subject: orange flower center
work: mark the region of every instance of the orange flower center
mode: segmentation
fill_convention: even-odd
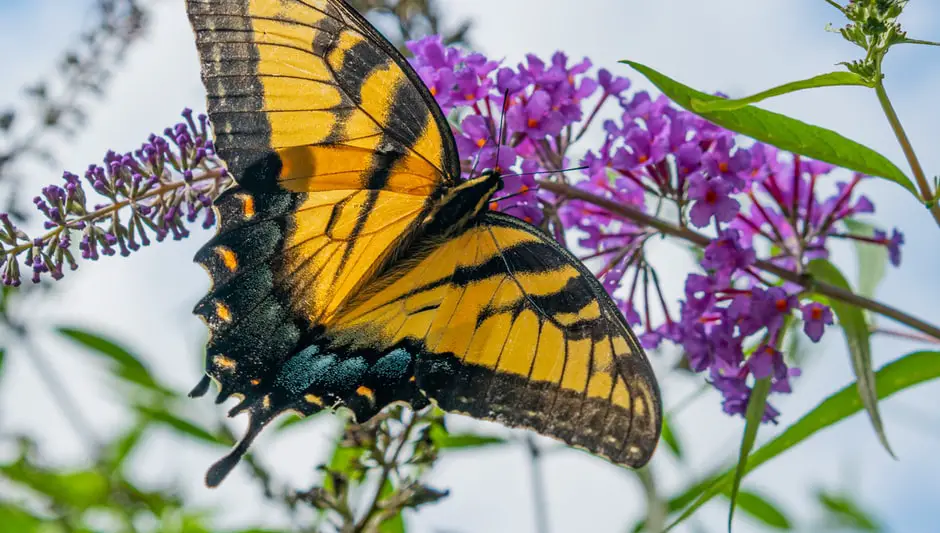
[[[534,128],[538,126],[539,125],[539,121],[538,120],[533,118],[529,118],[527,122],[528,127],[530,128]]]
[[[714,204],[717,200],[718,196],[716,192],[712,190],[710,190],[706,192],[704,200],[709,204]]]
[[[432,96],[436,96],[438,92],[438,90],[437,88],[432,86],[429,90],[432,95]]]
[[[817,307],[813,307],[810,312],[810,316],[812,320],[821,320],[822,318],[823,313],[821,308]]]
[[[729,164],[726,162],[722,162],[718,165],[721,172],[728,172],[729,168]]]
[[[776,300],[775,305],[778,311],[783,312],[787,310],[788,306],[788,304],[787,299],[783,298]]]
[[[498,209],[498,203],[494,201],[495,202],[490,202],[489,207],[490,210],[495,211]]]
[[[486,139],[482,138],[481,138],[476,141],[476,145],[480,148],[482,148],[486,143]]]
[[[475,94],[468,93],[466,94],[465,95],[465,100],[470,101],[474,100],[476,98]]]

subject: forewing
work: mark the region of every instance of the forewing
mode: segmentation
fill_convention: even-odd
[[[385,189],[428,196],[442,183],[451,185],[459,174],[455,144],[444,117],[428,91],[401,55],[356,12],[340,0],[187,0],[187,9],[194,29],[218,152],[240,184],[249,188],[301,191],[344,189]]]
[[[452,184],[458,171],[452,134],[432,97],[398,52],[350,7],[338,0],[188,0],[187,9],[195,31],[217,151],[241,187],[217,201],[221,219],[219,234],[198,253],[196,260],[208,268],[214,287],[195,309],[209,324],[211,335],[207,357],[207,372],[221,381],[223,393],[250,394],[253,381],[265,381],[259,370],[278,363],[302,334],[325,322],[409,240],[432,207],[442,186]],[[268,335],[276,333],[283,344],[268,345]]]
[[[418,355],[415,372],[418,387],[444,409],[515,426],[527,427],[635,468],[646,463],[655,449],[661,430],[661,402],[655,378],[646,356],[614,305],[595,278],[573,256],[535,228],[507,215],[488,214],[477,224],[419,254],[387,277],[386,283],[355,299],[336,319],[329,331],[335,346],[357,349],[401,347]]]

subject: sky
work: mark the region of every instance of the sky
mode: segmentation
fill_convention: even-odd
[[[531,52],[546,58],[557,49],[632,78],[637,89],[651,86],[617,60],[634,59],[699,89],[741,96],[784,82],[835,70],[838,62],[855,58],[858,51],[824,26],[843,24],[823,0],[714,0],[708,3],[689,0],[579,0],[576,10],[567,0],[446,0],[447,20],[452,24],[469,16],[475,25],[469,38],[487,55],[514,64]],[[886,428],[898,460],[891,459],[878,444],[864,415],[859,415],[823,432],[748,476],[743,487],[763,493],[803,524],[814,516],[813,495],[817,489],[849,490],[893,531],[929,531],[940,518],[934,495],[939,493],[940,412],[935,411],[940,382],[913,388],[881,404]],[[185,391],[199,379],[205,329],[189,311],[209,285],[204,272],[190,260],[209,232],[196,232],[185,242],[166,242],[130,256],[85,264],[41,298],[29,302],[32,324],[40,330],[51,324],[79,325],[107,335],[139,351],[160,378]],[[132,50],[103,101],[94,105],[89,122],[77,138],[52,144],[63,168],[78,171],[100,160],[106,150],[134,150],[151,133],[174,123],[182,107],[205,107],[195,50],[181,0],[162,0],[153,4],[153,23],[147,37]],[[454,416],[453,427],[514,437],[519,443],[491,450],[445,456],[431,474],[430,484],[451,490],[451,497],[407,517],[411,532],[534,532],[529,460],[520,433]],[[551,531],[622,531],[641,515],[644,504],[636,477],[579,451],[559,450],[545,455],[544,466]],[[227,508],[219,526],[286,526],[285,518],[266,505],[246,472],[240,468],[217,490],[202,486],[203,471],[223,450],[157,433],[136,456],[132,474],[151,483],[178,483],[194,504]],[[876,296],[930,322],[940,322],[936,297],[940,292],[938,231],[926,211],[896,185],[870,179],[863,192],[876,201],[879,223],[905,231],[903,268],[890,269]],[[22,86],[52,71],[57,54],[76,37],[76,24],[87,12],[89,1],[0,0],[0,50],[29,50],[6,57],[0,85],[0,103],[14,100]],[[744,422],[722,415],[717,394],[708,392],[679,414],[676,422],[686,453],[681,465],[662,448],[651,463],[661,490],[668,495],[734,459]],[[906,46],[893,49],[886,62],[886,87],[927,171],[940,169],[937,130],[940,113],[936,98],[940,77],[937,48]],[[56,464],[81,464],[86,454],[23,354],[8,356],[0,393],[0,431],[29,433],[49,443],[49,460]],[[766,103],[766,108],[835,130],[885,154],[903,169],[907,166],[872,93],[859,88],[830,88],[785,96]],[[39,342],[84,412],[93,414],[93,432],[103,436],[118,432],[130,417],[117,406],[119,392],[93,358],[48,334]],[[847,351],[835,331],[813,349],[791,396],[774,398],[782,414],[779,427],[762,427],[759,443],[773,437],[831,393],[852,381]],[[324,417],[281,436],[261,435],[253,452],[286,482],[302,487],[315,481],[313,467],[323,461],[336,429],[335,418]],[[940,3],[912,1],[902,21],[911,36],[940,41]],[[674,298],[678,297],[689,260],[667,247],[653,259]],[[700,386],[699,380],[669,376],[661,381],[667,411]],[[876,336],[873,346],[876,367],[923,346]],[[700,511],[694,522],[700,531],[725,531],[727,503],[718,499]],[[193,418],[210,425],[225,411],[208,400],[192,403]],[[59,179],[60,171],[38,166],[30,168],[28,183],[34,189]],[[851,276],[855,271],[850,247],[837,248],[835,260]],[[761,527],[739,512],[734,531],[761,531]],[[667,354],[652,357],[660,375],[673,359]],[[238,419],[231,424],[239,432],[245,421]]]

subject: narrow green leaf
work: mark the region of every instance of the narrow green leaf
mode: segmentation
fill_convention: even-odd
[[[732,523],[735,506],[741,481],[746,471],[748,458],[756,440],[757,433],[764,416],[767,397],[770,391],[771,383],[770,376],[756,381],[749,398],[745,416],[746,421],[740,449],[738,462],[734,472],[734,476],[730,496],[730,503],[728,519],[728,531],[732,531]]]
[[[5,350],[1,348],[0,349],[0,377],[2,377],[3,367],[4,369],[5,355]]]
[[[752,471],[761,465],[794,447],[816,433],[860,411],[864,407],[853,383],[834,393],[776,437],[750,455],[745,473]],[[927,381],[940,378],[940,351],[921,351],[908,354],[886,365],[876,372],[878,399],[884,399],[898,392]],[[734,469],[728,469],[696,484],[670,500],[669,505],[670,511],[681,509],[688,502],[696,498],[669,527],[667,531],[681,523],[703,505],[722,492],[729,490],[734,478]]]
[[[729,111],[742,108],[768,98],[806,89],[833,86],[855,86],[874,87],[861,76],[852,72],[836,71],[806,79],[787,83],[761,92],[748,97],[737,99],[722,99],[703,101],[696,98],[691,99],[692,110],[697,113],[703,113],[715,111]]]
[[[817,501],[825,512],[829,525],[839,526],[858,531],[881,531],[882,527],[878,524],[876,519],[864,511],[864,508],[847,495],[833,493],[822,490],[817,492]]]
[[[72,471],[64,472],[41,468],[21,459],[13,463],[0,466],[0,471],[7,480],[27,487],[50,498],[58,506],[70,507],[80,511],[96,506],[106,505],[108,496],[109,482],[101,472],[89,470],[85,471]]]
[[[644,65],[630,61],[621,61],[640,72],[677,104],[720,126],[783,149],[873,176],[879,176],[899,184],[920,199],[917,189],[906,175],[888,159],[876,152],[831,130],[811,125],[783,115],[751,106],[747,106],[731,111],[697,112],[693,107],[693,100],[703,103],[710,103],[722,99],[690,88]]]
[[[758,520],[767,526],[782,530],[792,530],[792,524],[785,514],[775,505],[759,494],[750,491],[740,490],[737,495],[737,506],[741,511]]]
[[[899,41],[899,44],[903,43],[906,44],[914,44],[930,46],[935,46],[940,47],[940,42],[938,42],[916,39],[904,38]]]
[[[76,328],[66,327],[61,327],[57,329],[60,334],[98,354],[103,356],[113,363],[112,372],[120,378],[167,396],[172,396],[176,394],[158,384],[144,364],[128,350],[114,342],[99,335]]]
[[[856,253],[858,268],[858,280],[857,293],[871,298],[885,275],[889,256],[887,247],[872,243],[856,240],[852,240]],[[844,219],[844,223],[851,234],[866,237],[873,237],[875,229],[873,225],[853,219]]]
[[[440,449],[458,449],[479,447],[497,444],[502,444],[507,443],[505,439],[498,437],[485,436],[468,433],[457,434],[451,433],[441,424],[435,424],[430,427],[429,432],[430,438],[436,447]]]
[[[886,436],[878,407],[877,394],[874,373],[872,365],[869,327],[861,308],[835,300],[828,300],[828,304],[833,310],[838,318],[846,339],[858,388],[858,392],[867,411],[874,429],[880,442],[890,455],[894,457]],[[817,279],[847,290],[852,290],[845,278],[835,265],[825,259],[816,259],[808,265],[809,272]]]
[[[682,459],[683,455],[683,450],[681,444],[672,429],[671,418],[672,417],[666,416],[663,419],[662,438],[667,446],[677,458]]]
[[[111,472],[119,470],[135,447],[139,444],[142,437],[151,420],[143,419],[114,441],[108,444],[108,449],[105,453],[105,467]]]
[[[231,444],[227,440],[213,434],[207,430],[177,416],[163,409],[157,409],[146,406],[138,405],[136,408],[142,415],[155,422],[163,424],[174,429],[179,432],[209,443],[223,445],[227,445]]]

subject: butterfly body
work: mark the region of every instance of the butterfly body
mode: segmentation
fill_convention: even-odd
[[[406,402],[418,409],[433,401],[445,410],[532,429],[633,467],[647,462],[660,435],[661,411],[658,387],[644,353],[603,287],[572,254],[538,228],[487,208],[504,180],[498,171],[463,181],[451,128],[418,76],[395,49],[343,0],[188,0],[187,7],[195,32],[218,151],[239,184],[216,199],[220,231],[195,256],[212,277],[213,285],[194,310],[208,325],[206,375],[191,395],[207,393],[211,379],[219,384],[218,403],[234,395],[242,400],[229,414],[249,413],[249,431],[233,451],[210,469],[206,483],[215,487],[231,470],[263,427],[280,413],[291,410],[306,415],[344,405],[362,423],[391,402]]]

